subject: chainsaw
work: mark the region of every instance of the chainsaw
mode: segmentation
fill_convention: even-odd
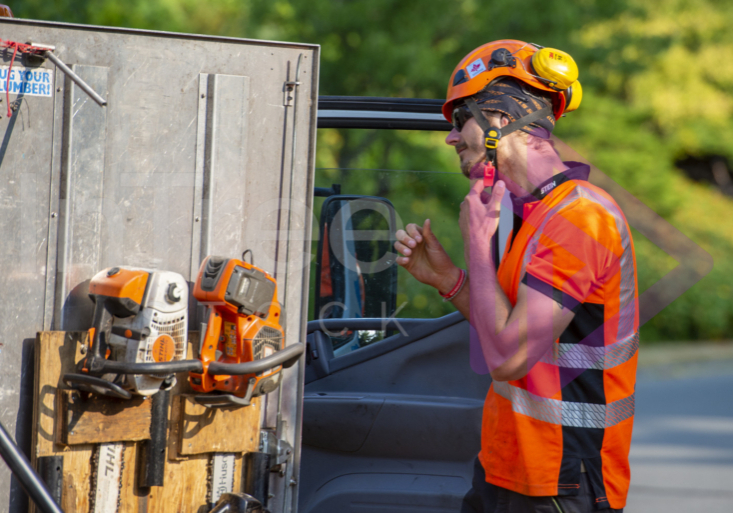
[[[279,386],[284,362],[267,365],[268,361],[283,355],[284,333],[280,324],[281,308],[277,300],[277,283],[266,271],[242,260],[211,256],[202,263],[192,296],[209,309],[208,320],[202,334],[199,356],[202,366],[201,371],[189,373],[189,381],[195,391],[205,393],[195,397],[196,401],[208,407],[236,404],[244,406],[250,404],[252,398],[271,392]],[[284,351],[293,352],[293,356],[285,363],[286,368],[296,361],[302,350],[294,351],[292,346]]]
[[[202,394],[193,396],[198,403],[210,408],[231,405],[248,406],[253,398],[275,390],[280,384],[283,369],[295,363],[302,352],[303,344],[294,344],[284,349],[284,332],[281,326],[281,309],[277,299],[277,283],[267,272],[242,260],[210,256],[202,264],[192,293],[199,303],[208,307],[207,322],[202,326],[199,354],[201,370],[188,373],[192,389]],[[214,453],[210,459],[207,501],[212,508],[223,495],[232,495],[234,476],[234,454]],[[258,508],[246,511],[263,511]]]
[[[140,486],[163,486],[165,454],[165,439],[167,428],[168,389],[175,384],[174,368],[163,373],[151,366],[135,374],[127,372],[131,366],[184,363],[187,351],[187,322],[188,284],[182,276],[172,272],[147,270],[129,267],[113,267],[96,274],[90,282],[89,293],[95,304],[93,324],[85,357],[77,365],[77,374],[64,374],[63,381],[72,388],[89,393],[127,399],[133,396],[154,396],[151,411],[151,439],[145,442],[140,451]],[[94,513],[116,513],[120,506],[120,490],[124,466],[124,442],[112,442],[96,445],[92,457],[92,486],[90,490],[90,511]]]
[[[175,383],[174,368],[165,373],[153,367],[135,374],[124,371],[131,364],[158,364],[185,360],[187,351],[187,320],[188,284],[180,274],[163,271],[152,271],[129,267],[113,267],[100,272],[91,279],[89,290],[90,296],[95,303],[94,316],[87,356],[79,362],[76,374],[66,374],[63,379],[70,387],[93,393],[128,399],[133,395],[151,396],[162,388],[169,388]]]

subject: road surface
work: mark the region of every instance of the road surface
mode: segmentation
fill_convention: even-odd
[[[632,477],[631,488],[625,513],[733,513],[733,345],[717,346],[691,347],[665,350],[653,348],[645,355],[642,346],[636,393],[636,415],[630,456]]]

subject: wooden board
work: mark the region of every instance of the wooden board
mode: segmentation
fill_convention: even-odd
[[[112,442],[139,441],[150,438],[151,407],[152,402],[149,398],[137,397],[127,400],[103,397],[95,395],[85,398],[77,391],[58,389],[57,394],[56,416],[57,420],[56,433],[56,442],[64,445],[93,444]]]
[[[31,461],[35,467],[37,457],[48,456],[63,456],[63,492],[61,506],[63,510],[69,512],[73,511],[84,512],[89,510],[90,479],[93,445],[77,445],[72,448],[55,443],[56,415],[56,397],[63,373],[75,372],[75,362],[82,358],[81,348],[88,337],[86,332],[43,332],[37,334],[35,345],[35,366],[33,424]],[[31,511],[34,511],[34,505],[31,501]]]
[[[201,422],[195,416],[201,413],[197,410],[188,410],[188,425],[183,422],[180,395],[191,392],[185,373],[178,376],[178,381],[171,393],[171,407],[169,411],[169,434],[164,486],[142,489],[137,486],[140,444],[132,442],[125,442],[124,463],[119,513],[202,513],[210,510],[206,503],[211,454],[184,455],[178,454],[179,430],[182,426],[189,426],[189,432],[198,429],[196,438],[203,439],[215,435],[221,438],[222,434],[212,423]],[[40,456],[63,455],[63,493],[61,506],[64,511],[79,513],[88,512],[92,469],[91,463],[94,445],[88,444],[66,446],[57,443],[57,396],[62,374],[75,371],[75,363],[82,358],[81,348],[87,337],[86,333],[44,332],[38,334],[35,349],[35,388],[33,448],[32,463]],[[258,399],[248,410],[245,420],[240,413],[239,422],[247,422],[247,445],[255,449],[259,441],[260,407]],[[235,457],[234,491],[241,491],[243,455],[240,451]],[[226,434],[225,439],[242,437],[244,427],[240,424]],[[189,357],[196,356],[192,351],[198,339],[198,333],[189,333]]]
[[[197,403],[190,396],[181,396],[177,398],[180,402],[179,453],[181,455],[191,455],[216,452],[235,453],[253,452],[258,450],[259,442],[260,398],[255,398],[249,406],[237,407],[207,408]],[[236,432],[236,436],[231,435]]]
[[[81,350],[88,337],[87,332],[42,332],[37,335],[35,346],[35,369],[33,422],[35,427],[32,439],[33,453],[34,457],[57,455],[69,449],[54,443],[58,438],[56,434],[56,401],[57,391],[62,384],[61,378],[64,374],[75,372],[75,363],[83,357]],[[91,445],[87,448],[91,451]]]

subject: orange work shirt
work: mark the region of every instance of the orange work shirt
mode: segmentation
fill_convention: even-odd
[[[479,456],[489,483],[530,496],[576,495],[579,491],[582,461],[595,494],[597,508],[624,508],[630,480],[628,457],[632,433],[639,325],[636,262],[629,226],[619,207],[607,193],[587,182],[589,166],[568,161],[569,169],[541,184],[534,195],[512,199],[515,212],[515,228],[509,240],[497,273],[498,281],[512,305],[516,304],[519,285],[523,283],[573,310],[575,315],[567,329],[525,377],[519,380],[493,383],[485,401],[482,425],[482,448]]]

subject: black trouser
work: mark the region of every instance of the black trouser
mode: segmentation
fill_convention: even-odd
[[[623,509],[617,510],[612,509],[594,510],[594,500],[590,484],[586,473],[581,474],[580,488],[578,496],[533,497],[520,494],[494,485],[486,482],[484,469],[477,457],[474,466],[474,474],[472,487],[463,499],[461,513],[623,513]]]

